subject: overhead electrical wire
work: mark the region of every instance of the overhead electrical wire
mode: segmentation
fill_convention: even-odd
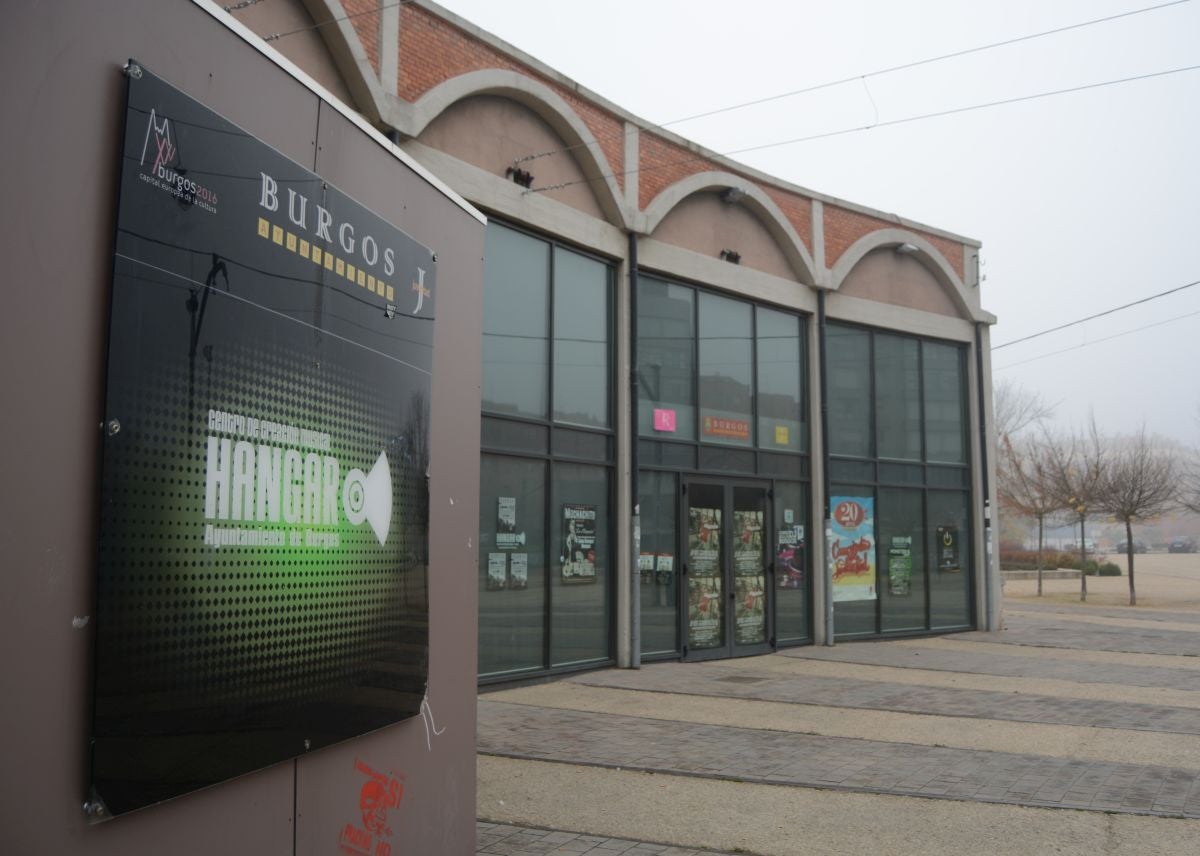
[[[762,104],[841,85],[868,78],[879,76],[1006,46],[1116,20],[1191,2],[1191,0],[1173,0],[1168,2],[1025,35],[885,68],[859,75],[852,76],[703,112],[660,123],[658,127],[665,127]]]
[[[864,126],[858,126],[731,150],[715,155],[719,157],[725,157],[849,134],[985,109],[1073,93],[1193,71],[1200,69],[1200,64],[1193,65],[1116,79],[970,105],[895,119]],[[709,161],[712,155],[695,155],[643,168],[638,168],[526,190],[522,194],[545,192],[615,177],[648,172],[699,161]]]
[[[842,78],[774,95],[746,101],[659,123],[650,123],[650,129],[657,128],[661,129],[694,120],[818,91],[861,80],[865,84],[867,78],[880,76],[1024,42],[1158,10],[1191,2],[1191,0],[1173,0],[1165,3],[1080,22],[918,60],[857,75]],[[596,139],[516,159],[516,164],[600,144]]]
[[[1083,348],[1098,344],[1138,332],[1158,327],[1199,315],[1200,310],[1180,315],[1161,321],[1135,328],[1080,344],[999,367],[994,367],[993,372],[1002,371]]]
[[[1193,0],[1171,0],[1168,2],[1080,22],[935,56],[761,98],[722,107],[652,125],[661,128],[825,89],[855,81],[880,76],[1049,36],[1189,3]],[[399,0],[376,8],[329,19],[304,27],[263,36],[265,42],[275,41],[332,24],[402,6],[411,0]],[[519,163],[598,144],[593,140],[517,159]],[[261,0],[246,0],[240,3],[225,7],[225,11],[232,13],[257,4]],[[746,149],[731,154],[754,150]]]
[[[990,349],[994,351],[1059,331],[1142,304],[1200,285],[1200,279],[1177,287],[1142,298],[1135,301],[1103,311],[1007,342],[994,346]]]

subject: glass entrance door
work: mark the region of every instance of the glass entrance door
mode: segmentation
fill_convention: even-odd
[[[687,538],[683,575],[685,580],[685,658],[698,659],[746,655],[770,650],[771,584],[767,553],[770,519],[765,486],[749,484],[692,482],[686,486],[684,530]]]

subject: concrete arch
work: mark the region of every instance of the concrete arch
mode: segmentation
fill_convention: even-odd
[[[757,185],[739,176],[724,171],[709,171],[692,175],[671,185],[656,196],[646,208],[644,214],[644,232],[650,235],[673,209],[686,198],[697,193],[735,188],[745,192],[739,203],[757,217],[776,241],[799,280],[810,285],[816,283],[815,264],[804,242],[777,204]]]
[[[834,290],[839,289],[855,266],[870,252],[878,249],[910,244],[918,249],[910,256],[927,268],[949,297],[963,318],[974,319],[975,314],[962,281],[939,250],[923,237],[907,230],[895,228],[887,228],[871,232],[854,242],[842,255],[831,270],[831,283]]]
[[[623,194],[614,177],[614,170],[591,131],[570,105],[554,90],[538,81],[515,71],[491,69],[466,73],[450,79],[431,89],[413,104],[412,121],[406,133],[415,138],[438,116],[456,102],[474,95],[493,95],[507,98],[528,108],[549,125],[571,150],[566,153],[574,159],[590,182],[591,189],[601,209],[612,224],[624,228],[629,228],[622,203]]]

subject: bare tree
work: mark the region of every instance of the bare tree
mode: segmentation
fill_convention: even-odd
[[[1061,499],[1056,492],[1050,474],[1046,444],[1039,438],[1019,438],[1015,441],[1007,434],[1000,439],[1000,452],[997,463],[997,485],[998,499],[1002,507],[1022,516],[1036,519],[1038,526],[1037,568],[1037,594],[1042,597],[1045,525],[1047,517],[1063,507]]]
[[[1178,505],[1181,488],[1179,474],[1180,466],[1174,451],[1166,444],[1146,435],[1144,426],[1138,434],[1113,442],[1098,488],[1097,507],[1125,524],[1130,600],[1130,606],[1137,605],[1134,570],[1134,542],[1131,524],[1160,516]]]
[[[1016,435],[1029,426],[1042,422],[1050,416],[1054,407],[1046,403],[1039,393],[1032,392],[1012,381],[1002,379],[994,382],[993,391],[993,416],[996,433],[1002,444],[1004,438]]]
[[[1064,437],[1045,433],[1047,471],[1052,492],[1062,507],[1072,511],[1080,526],[1081,601],[1087,601],[1087,548],[1085,524],[1088,514],[1098,510],[1100,487],[1104,480],[1107,461],[1106,445],[1099,434],[1093,418],[1087,430]]]
[[[1180,506],[1194,513],[1200,513],[1200,449],[1193,447],[1189,450],[1180,452],[1178,465],[1181,483],[1180,498]],[[1196,425],[1200,429],[1200,407],[1198,407],[1197,415],[1195,419]]]
[[[1180,505],[1193,513],[1200,513],[1200,460],[1197,460],[1197,455],[1193,452],[1181,461],[1179,465],[1181,486],[1180,495]]]

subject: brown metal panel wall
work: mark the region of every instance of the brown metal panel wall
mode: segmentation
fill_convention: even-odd
[[[482,227],[205,12],[186,1],[129,0],[101,7],[87,0],[7,6],[0,34],[0,69],[6,82],[0,136],[4,201],[0,206],[0,255],[4,260],[0,322],[0,391],[6,404],[0,426],[0,544],[0,651],[0,851],[18,853],[269,853],[336,852],[340,828],[358,819],[356,758],[406,777],[400,813],[390,812],[394,852],[458,854],[472,850],[474,807],[475,590],[471,538],[477,524]],[[436,726],[445,730],[428,751],[421,718],[92,828],[84,822],[91,647],[96,485],[117,164],[125,87],[119,69],[130,56],[297,161],[329,172],[328,178],[439,253],[438,318],[434,357],[431,552],[431,700]],[[293,828],[293,792],[300,798],[299,825]],[[317,155],[318,112],[322,153]]]
[[[429,724],[442,734],[435,736],[421,719],[410,720],[374,735],[300,759],[298,809],[301,831],[313,822],[321,831],[297,850],[302,854],[328,854],[342,826],[359,818],[357,798],[364,776],[355,769],[356,757],[376,771],[404,776],[404,793],[399,813],[387,813],[397,841],[405,844],[393,852],[456,854],[473,853],[475,792],[474,775],[476,616],[475,535],[478,525],[483,230],[456,209],[444,204],[438,191],[402,170],[374,171],[364,166],[378,158],[377,146],[324,105],[321,110],[316,172],[437,253],[437,294],[431,424],[431,514]],[[398,302],[413,300],[409,282],[398,283]],[[409,841],[426,843],[424,847],[408,847]]]

